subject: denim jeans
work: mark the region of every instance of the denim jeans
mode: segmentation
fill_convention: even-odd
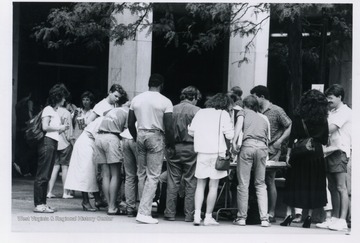
[[[138,171],[139,181],[139,185],[144,185],[142,192],[140,190],[141,196],[140,203],[138,213],[147,216],[151,216],[152,203],[154,198],[162,168],[164,158],[165,150],[165,138],[163,133],[159,131],[155,131],[139,130],[137,137],[137,143],[138,155],[137,157],[139,166]]]
[[[34,183],[34,204],[35,206],[43,204],[46,204],[46,199],[48,183],[49,182],[54,165],[58,142],[56,140],[46,137],[45,136],[38,146],[38,165]]]
[[[139,188],[143,186],[138,182],[137,175],[138,168],[137,155],[137,147],[136,143],[133,139],[129,139],[123,138],[122,142],[123,146],[124,159],[125,179],[125,189],[126,207],[128,211],[134,211],[136,208],[136,199],[141,197],[138,196],[138,192],[143,190]]]
[[[241,147],[240,155],[238,160],[237,167],[237,175],[239,183],[237,190],[237,195],[238,209],[239,211],[238,215],[242,220],[247,218],[248,203],[249,195],[249,186],[251,173],[252,168],[254,172],[254,182],[259,210],[260,218],[262,220],[268,220],[267,210],[268,212],[268,202],[266,186],[265,181],[266,161],[267,153],[267,148],[266,144],[260,141],[251,139],[251,141],[249,141]]]
[[[192,213],[194,210],[194,199],[197,181],[195,177],[195,173],[197,153],[195,153],[193,143],[180,143],[175,145],[176,155],[168,162],[167,171],[167,185],[166,208],[163,216],[170,217],[175,217],[176,211],[176,207],[178,192],[179,192],[181,179],[185,180],[184,181],[185,191],[184,212],[187,219],[192,219]]]

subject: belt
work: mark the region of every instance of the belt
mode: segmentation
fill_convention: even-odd
[[[111,134],[115,135],[119,138],[121,139],[121,137],[119,133],[112,132],[106,131],[98,131],[98,134]]]
[[[164,133],[162,130],[158,129],[139,129],[139,130],[147,132],[154,132],[152,133],[159,132]]]

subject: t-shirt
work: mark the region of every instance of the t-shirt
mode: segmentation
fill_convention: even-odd
[[[115,106],[108,103],[107,99],[105,97],[104,99],[95,105],[93,109],[93,112],[99,116],[104,116],[104,112],[105,113],[110,110],[114,108]]]
[[[245,109],[238,112],[238,117],[241,116],[245,117],[244,118],[243,129],[243,143],[248,139],[254,139],[262,141],[267,144],[269,137],[269,123],[262,114],[255,112],[249,109]]]
[[[125,110],[119,107],[120,108],[115,108],[109,111],[104,117],[99,127],[99,131],[103,131],[108,132],[120,134],[124,129],[126,125],[128,114]]]
[[[270,123],[270,125],[271,139],[269,143],[270,145],[279,139],[287,128],[291,125],[292,122],[285,112],[282,108],[276,105],[272,104],[270,104],[270,106],[263,112],[262,112],[268,119]]]
[[[173,106],[171,101],[167,98],[158,92],[154,91],[147,91],[140,94],[133,98],[129,109],[134,111],[138,124],[138,129],[158,129],[162,131],[165,130],[163,121],[164,113],[173,113]]]
[[[50,117],[50,121],[49,125],[52,127],[59,127],[61,124],[61,122],[59,114],[55,111],[53,107],[49,106],[46,106],[43,111],[41,116],[42,118],[42,119],[46,117]],[[57,131],[54,131],[50,132],[46,132],[45,136],[53,139],[57,141],[59,141],[59,132]]]
[[[329,147],[332,147],[326,150],[333,148],[332,150],[340,150],[346,153],[347,157],[350,157],[351,143],[351,137],[352,115],[352,111],[346,104],[342,104],[338,109],[334,109],[330,111],[328,118],[328,122],[329,126],[332,124],[336,125],[339,129],[333,133],[330,134],[329,141]]]
[[[71,118],[71,114],[67,109],[60,107],[57,109],[57,113],[59,114],[61,122],[62,125],[67,124],[69,125],[69,129],[59,134],[58,146],[57,150],[62,150],[66,148],[70,145],[70,139],[72,139],[73,133],[73,128]]]

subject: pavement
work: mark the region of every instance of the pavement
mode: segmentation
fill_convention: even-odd
[[[65,233],[69,234],[76,233],[120,233],[129,237],[133,240],[144,237],[148,241],[150,238],[159,240],[161,235],[168,235],[173,234],[183,236],[187,235],[194,239],[205,236],[214,239],[225,236],[228,237],[256,237],[256,239],[263,239],[268,242],[271,236],[281,236],[290,235],[289,238],[283,238],[287,242],[299,235],[308,237],[310,240],[323,239],[330,236],[332,238],[346,236],[349,240],[350,231],[346,232],[331,231],[326,229],[317,229],[313,223],[310,229],[303,229],[300,224],[293,223],[288,227],[283,227],[278,224],[283,220],[277,217],[277,223],[272,223],[271,227],[260,227],[260,225],[255,225],[239,226],[233,225],[231,220],[223,219],[219,220],[220,226],[195,226],[191,223],[184,222],[184,217],[178,216],[175,221],[165,221],[162,215],[158,215],[159,224],[155,225],[140,224],[133,218],[126,216],[108,216],[105,209],[94,212],[90,212],[82,211],[81,202],[81,193],[76,191],[74,199],[61,199],[62,192],[60,179],[56,182],[53,193],[59,197],[57,198],[48,199],[48,205],[57,208],[57,212],[51,214],[33,213],[33,177],[23,177],[21,178],[12,178],[12,198],[11,231],[14,233]],[[149,238],[145,237],[148,235],[152,236]]]

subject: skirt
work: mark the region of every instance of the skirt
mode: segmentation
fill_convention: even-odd
[[[95,192],[99,191],[96,178],[97,170],[97,164],[93,161],[93,157],[95,145],[94,139],[90,138],[85,130],[79,137],[75,143],[73,149],[68,170],[68,172],[64,187],[66,189],[79,191],[86,192]]]
[[[195,173],[195,177],[199,179],[203,179],[207,178],[214,179],[220,179],[225,177],[228,175],[227,171],[220,171],[215,169],[215,165],[217,157],[218,157],[218,153],[211,154],[209,153],[198,153],[197,156],[196,168]],[[225,154],[221,154],[219,155],[223,155]]]

